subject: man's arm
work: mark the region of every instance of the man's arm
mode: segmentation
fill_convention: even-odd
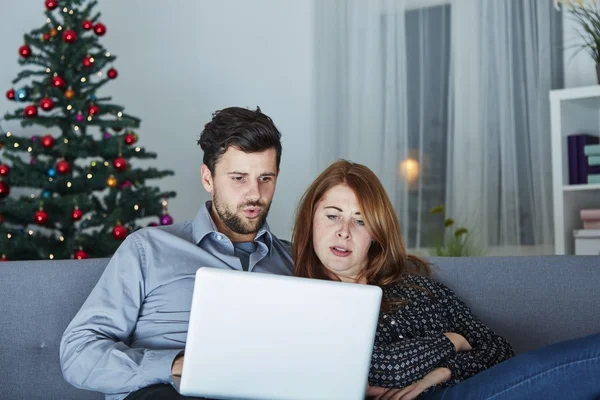
[[[63,334],[60,347],[60,359],[63,375],[67,381],[76,387],[106,393],[127,393],[149,385],[170,381],[172,363],[182,350],[167,350],[133,349],[126,344],[136,324],[140,308],[145,296],[145,257],[142,245],[135,234],[125,239],[110,261],[96,286]]]

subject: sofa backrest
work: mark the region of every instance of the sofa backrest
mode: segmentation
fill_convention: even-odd
[[[59,347],[62,334],[87,297],[98,280],[108,261],[107,259],[91,259],[87,260],[27,261],[0,262],[0,304],[2,308],[0,315],[0,352],[2,360],[0,366],[0,398],[13,399],[104,399],[102,394],[77,389],[70,385],[63,379],[59,361]]]
[[[518,353],[559,341],[600,331],[600,256],[545,257],[525,257],[433,258],[435,277],[455,291],[482,321],[510,341]],[[77,261],[0,262],[0,340],[0,398],[15,399],[103,399],[101,394],[75,389],[64,381],[59,364],[59,346],[62,333],[85,300],[104,269],[107,258]]]
[[[600,256],[529,256],[527,257],[479,257],[430,259],[434,266],[434,277],[448,286],[457,294],[486,325],[509,340],[516,352],[520,353],[546,345],[573,338],[600,332]]]

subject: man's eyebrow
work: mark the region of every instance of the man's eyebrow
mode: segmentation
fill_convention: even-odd
[[[334,209],[340,212],[344,212],[343,211],[341,208],[334,206],[328,206],[324,207],[325,209],[330,208]],[[360,212],[356,212],[355,215],[361,215],[361,213]]]
[[[250,174],[242,172],[233,171],[226,174],[231,175],[238,175],[247,176]],[[272,172],[265,172],[259,175],[262,177],[267,176],[276,176],[276,173]]]

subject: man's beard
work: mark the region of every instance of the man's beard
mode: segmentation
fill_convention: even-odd
[[[240,211],[246,207],[262,207],[262,212],[255,220],[245,220],[234,212],[230,211],[224,203],[222,203],[216,191],[214,192],[213,201],[214,207],[219,217],[228,229],[238,234],[250,234],[258,232],[264,223],[267,217],[270,208],[270,204],[266,205],[258,201],[254,202],[248,202],[242,205],[239,205],[236,211]]]

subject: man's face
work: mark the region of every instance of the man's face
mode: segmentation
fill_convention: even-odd
[[[242,240],[253,240],[256,233],[262,226],[267,216],[274,194],[278,172],[276,161],[276,149],[271,149],[256,153],[246,153],[233,147],[229,147],[215,166],[214,174],[211,174],[206,165],[202,165],[202,183],[206,190],[212,195],[213,205],[213,217],[218,228],[235,241]]]

